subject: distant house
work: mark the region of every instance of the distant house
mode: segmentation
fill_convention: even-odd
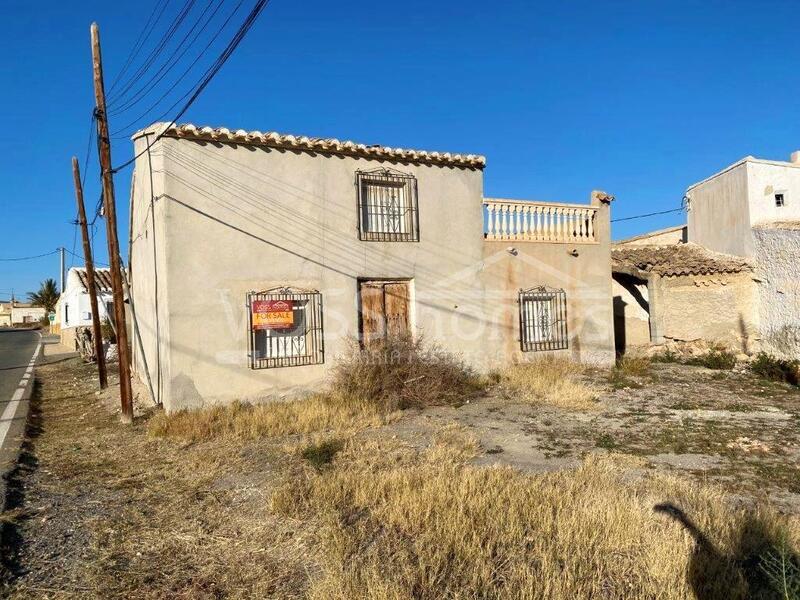
[[[9,327],[12,325],[11,308],[11,302],[0,302],[0,327]]]
[[[61,343],[71,348],[75,347],[76,336],[80,328],[92,326],[91,300],[89,295],[86,268],[73,267],[68,272],[65,285],[56,309],[57,314],[56,319],[60,326]],[[113,314],[113,303],[110,273],[109,269],[95,269],[95,281],[98,297],[98,308],[101,321]]]
[[[614,297],[618,349],[646,342],[642,327],[630,319],[648,320],[649,342],[662,344],[664,340],[688,341],[698,338],[725,342],[746,352],[761,350],[788,357],[800,358],[800,152],[794,152],[790,161],[763,160],[748,156],[688,188],[685,195],[688,217],[686,226],[654,232],[619,242],[614,249]],[[684,307],[666,322],[660,317],[669,311],[669,305]],[[681,251],[664,247],[685,242],[689,242]],[[661,249],[634,250],[633,246],[655,246]]]
[[[33,306],[31,303],[25,303],[14,300],[6,303],[0,303],[0,326],[15,326],[33,324],[38,323],[46,314],[45,308]]]
[[[550,353],[607,365],[614,361],[610,263],[610,196],[594,192],[589,204],[564,204],[483,197],[483,156],[421,151],[327,139],[218,128],[156,124],[134,135],[136,161],[131,198],[131,289],[143,345],[134,344],[134,370],[143,377],[146,361],[157,394],[169,411],[212,403],[287,397],[320,388],[352,338],[365,345],[398,335],[422,336],[482,371]]]

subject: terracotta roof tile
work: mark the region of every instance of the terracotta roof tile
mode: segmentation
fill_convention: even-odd
[[[368,145],[331,138],[320,138],[270,132],[235,130],[224,128],[201,127],[193,124],[176,124],[167,129],[165,136],[178,138],[199,139],[300,150],[307,150],[333,154],[356,156],[408,162],[475,168],[482,169],[486,163],[485,157],[480,155],[430,151],[396,148],[380,145]],[[147,132],[162,131],[167,124],[157,123],[133,135],[134,139]]]
[[[707,274],[749,272],[753,270],[751,264],[744,258],[710,251],[698,245],[690,243],[669,245],[632,245],[616,246],[612,248],[612,271],[630,272],[631,270],[668,276],[681,275],[698,275]]]
[[[99,292],[111,292],[112,290],[110,271],[109,269],[95,269],[95,283]],[[75,270],[84,292],[88,292],[88,283],[86,269],[80,268],[75,269]]]

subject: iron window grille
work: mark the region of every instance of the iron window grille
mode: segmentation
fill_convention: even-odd
[[[248,349],[249,365],[251,369],[257,369],[324,364],[324,351],[322,305],[322,297],[319,291],[281,287],[259,292],[247,293],[248,324]]]
[[[778,193],[774,195],[775,199],[775,203],[776,207],[781,207],[785,206],[785,198],[784,193]]]
[[[520,336],[521,348],[522,352],[535,351],[559,350],[568,348],[567,311],[566,294],[563,289],[555,289],[540,286],[526,290],[519,290],[519,304]]]
[[[384,168],[370,171],[356,171],[356,181],[359,221],[359,239],[366,241],[419,241],[419,230],[417,181],[415,176]]]

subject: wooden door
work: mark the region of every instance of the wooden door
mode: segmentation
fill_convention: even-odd
[[[410,283],[406,281],[362,281],[359,288],[360,300],[360,310],[361,340],[363,344],[367,345],[384,340],[388,337],[397,337],[410,335]]]

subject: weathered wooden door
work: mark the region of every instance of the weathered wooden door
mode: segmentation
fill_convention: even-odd
[[[359,286],[361,318],[361,342],[366,345],[384,340],[388,337],[398,337],[410,334],[410,284],[406,281],[361,281]]]

